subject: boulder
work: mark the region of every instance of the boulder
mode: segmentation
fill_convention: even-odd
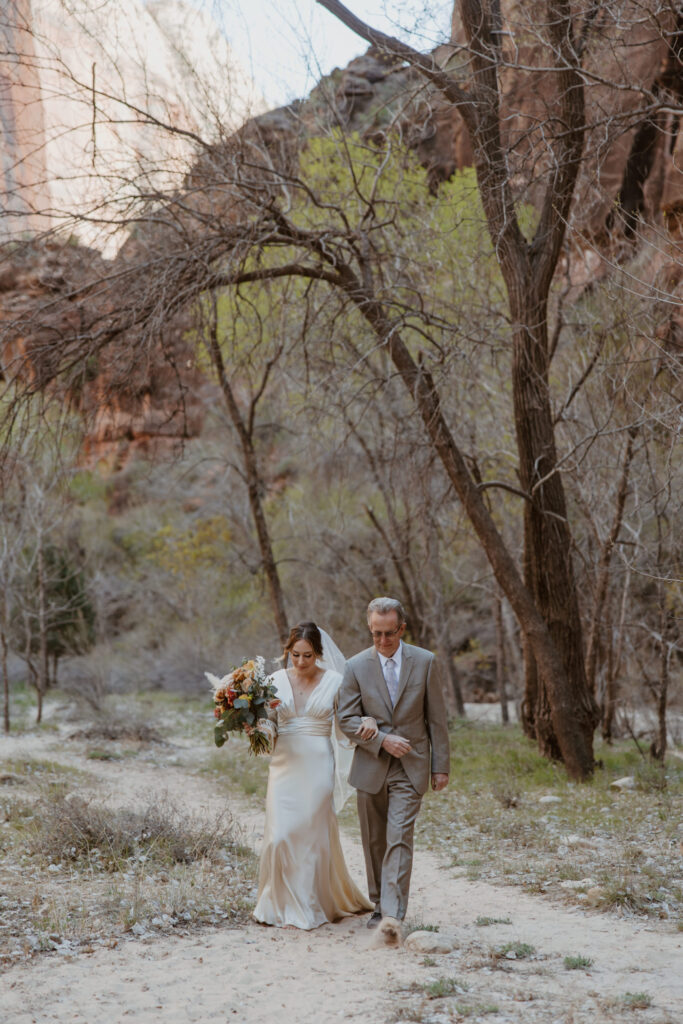
[[[423,931],[419,930],[410,933],[404,941],[404,948],[422,954],[446,954],[457,948],[457,942],[454,936],[428,931]]]

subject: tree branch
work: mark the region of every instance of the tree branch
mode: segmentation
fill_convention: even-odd
[[[415,67],[460,109],[461,114],[473,119],[475,111],[471,96],[447,73],[440,68],[431,55],[422,54],[407,44],[370,26],[355,15],[337,0],[315,0],[348,28],[371,45]]]

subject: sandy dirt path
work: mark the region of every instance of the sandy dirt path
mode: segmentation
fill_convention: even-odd
[[[350,919],[309,932],[272,929],[253,924],[237,929],[210,929],[187,936],[167,935],[120,942],[116,948],[72,955],[47,954],[8,969],[0,980],[0,1019],[3,1024],[124,1024],[178,1024],[234,1020],[250,1024],[267,1020],[290,1024],[322,1024],[342,1020],[379,1024],[394,1019],[410,1005],[416,1014],[400,1019],[432,1022],[485,1019],[495,1022],[558,1022],[574,1024],[630,1020],[675,1024],[683,1020],[683,935],[669,924],[611,916],[559,905],[517,890],[456,877],[427,850],[416,851],[409,916],[437,926],[456,941],[452,953],[429,957],[406,950],[369,950],[365,918]],[[87,770],[101,775],[98,797],[120,803],[165,792],[192,805],[215,806],[217,799],[210,781],[175,765],[87,763]],[[513,939],[533,945],[537,954],[529,959],[495,961],[490,950]],[[443,977],[459,978],[463,991],[453,999],[426,999],[421,987]],[[261,814],[236,803],[234,810],[257,849],[260,838]],[[362,850],[348,834],[343,845],[354,878],[363,879]],[[648,993],[654,1002],[648,1010],[627,1010],[623,1001],[626,993]],[[588,971],[565,971],[562,958],[579,953],[595,961]],[[512,923],[477,927],[477,916],[510,918]],[[75,765],[86,766],[78,754],[61,749],[59,756]],[[15,753],[36,753],[34,742],[16,742]]]

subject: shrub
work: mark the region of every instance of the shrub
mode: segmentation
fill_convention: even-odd
[[[226,848],[240,854],[245,852],[237,839],[235,828],[227,812],[210,822],[202,821],[180,811],[167,802],[158,802],[141,811],[103,807],[81,799],[62,797],[37,804],[29,850],[49,863],[69,862],[82,863],[109,871],[123,870],[131,860],[152,860],[160,864],[188,863],[205,858],[216,861]]]

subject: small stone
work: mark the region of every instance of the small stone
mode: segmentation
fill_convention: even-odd
[[[132,933],[138,936],[142,936],[146,934],[147,930],[144,925],[136,921],[131,928]]]
[[[561,802],[561,798],[554,795],[546,795],[539,798],[539,803],[544,804],[550,804],[557,803]]]
[[[588,878],[580,880],[565,880],[560,883],[560,887],[567,890],[589,889],[595,886],[594,880]]]
[[[414,931],[407,936],[404,942],[404,948],[411,950],[418,953],[428,954],[432,953],[441,954],[449,953],[457,947],[457,943],[454,937],[429,931]]]
[[[53,873],[59,872],[61,869],[61,864],[50,863],[47,868],[48,872]]]
[[[610,784],[612,788],[616,788],[622,790],[635,790],[635,778],[632,776],[627,776],[619,779],[615,780]]]
[[[595,906],[599,905],[603,900],[605,893],[604,888],[596,884],[595,886],[591,887],[586,894],[587,899],[590,905]]]

